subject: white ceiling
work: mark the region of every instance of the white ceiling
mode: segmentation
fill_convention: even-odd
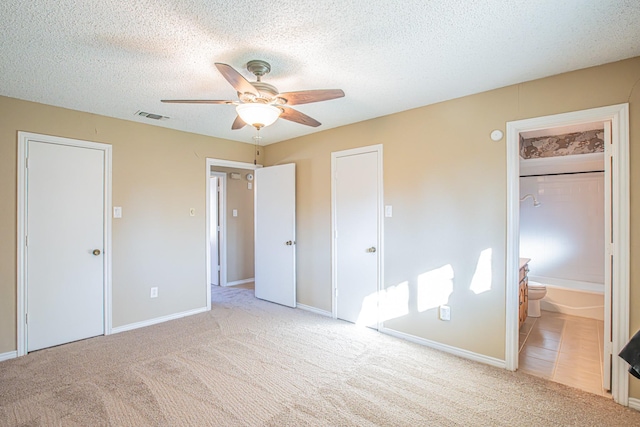
[[[236,93],[214,67],[214,62],[228,63],[253,81],[244,66],[252,58],[270,62],[273,71],[263,79],[283,91],[342,88],[346,98],[295,107],[323,123],[317,129],[282,120],[262,131],[263,143],[267,144],[503,86],[640,55],[640,0],[348,0],[222,0],[1,0],[0,5],[0,95],[249,143],[255,131],[248,127],[236,132],[230,129],[236,114],[232,105],[162,104],[159,99],[236,99]],[[139,110],[171,117],[165,121],[156,121],[134,115]]]

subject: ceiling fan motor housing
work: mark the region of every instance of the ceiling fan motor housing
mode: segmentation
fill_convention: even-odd
[[[265,61],[259,60],[252,60],[247,63],[247,70],[256,76],[259,82],[262,76],[269,73],[271,69],[270,64]]]

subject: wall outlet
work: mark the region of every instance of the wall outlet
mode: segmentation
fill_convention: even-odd
[[[157,298],[158,296],[158,287],[152,287],[150,291],[150,298]]]
[[[191,217],[195,216],[195,208],[190,208],[189,212],[190,216],[193,216]]]
[[[442,304],[439,308],[439,316],[440,320],[446,321],[450,321],[451,311],[450,307]]]

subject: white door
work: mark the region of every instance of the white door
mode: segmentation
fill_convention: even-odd
[[[29,141],[27,149],[28,156],[26,210],[27,214],[26,279],[27,351],[31,351],[104,334],[104,177],[105,153],[101,150],[49,143]]]
[[[613,170],[612,153],[611,122],[607,121],[604,124],[605,166],[604,180],[605,190],[604,192],[605,196],[604,217],[605,221],[605,260],[604,279],[605,283],[604,306],[604,332],[603,367],[603,388],[606,390],[611,390],[612,359],[612,352],[613,348],[612,339],[612,281],[613,256],[612,249],[613,245],[612,222],[613,218],[612,211],[613,207],[612,202],[612,194],[614,187],[612,177]]]
[[[347,155],[337,154],[334,159],[334,261],[336,312],[337,318],[363,325],[377,328],[379,307],[378,294],[380,255],[379,239],[381,194],[379,175],[379,158],[382,154],[376,150],[362,153]]]
[[[255,174],[255,297],[290,307],[296,307],[295,252],[295,163],[256,169]]]
[[[210,255],[211,277],[211,285],[220,286],[220,269],[219,246],[220,225],[219,216],[219,193],[220,195],[219,179],[216,175],[210,178],[210,222]]]

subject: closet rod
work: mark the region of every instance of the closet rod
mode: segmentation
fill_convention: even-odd
[[[567,175],[582,174],[593,173],[597,173],[606,172],[603,170],[595,170],[591,171],[584,171],[572,172],[556,173],[540,174],[524,175],[519,176],[522,177],[535,177],[546,176]]]

